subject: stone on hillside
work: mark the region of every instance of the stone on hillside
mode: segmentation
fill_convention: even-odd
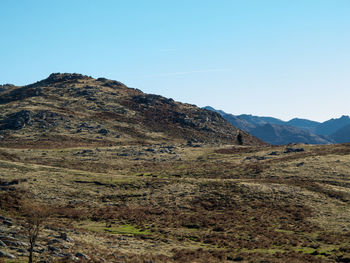
[[[57,247],[53,246],[48,246],[48,250],[52,252],[58,253],[61,252],[61,249]]]
[[[3,241],[7,246],[16,247],[27,247],[28,245],[27,243],[19,241],[13,241],[7,240],[3,240]]]
[[[104,129],[100,129],[98,132],[98,133],[104,135],[105,136],[110,132],[108,130],[103,128]]]
[[[15,256],[7,252],[3,251],[0,250],[0,257],[11,258],[12,259],[17,258]]]
[[[72,238],[68,237],[67,233],[62,232],[60,235],[60,238],[68,242],[74,242],[74,240]]]
[[[38,249],[34,248],[33,251],[34,252],[40,254],[41,254],[47,250],[44,248]]]
[[[23,253],[24,254],[28,252],[26,249],[20,248],[16,250],[18,251],[16,252]]]
[[[50,245],[58,243],[62,243],[62,241],[57,239],[53,239],[47,242],[49,243],[46,244]]]
[[[86,254],[78,252],[75,254],[76,257],[86,259],[84,260],[89,260],[89,258]]]
[[[11,221],[7,220],[3,220],[3,224],[8,226],[12,226],[13,225]]]
[[[305,163],[306,162],[301,162],[295,165],[298,167],[300,167],[304,165]]]
[[[293,153],[302,152],[306,150],[303,148],[293,148],[287,147],[285,151],[283,152],[286,153]]]

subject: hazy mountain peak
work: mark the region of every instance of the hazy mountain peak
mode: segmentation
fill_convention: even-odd
[[[320,124],[317,128],[316,130],[316,134],[325,135],[330,135],[336,132],[340,129],[350,124],[350,117],[346,115],[343,115],[339,118],[333,118]]]
[[[333,143],[332,139],[324,136],[320,136],[313,133],[320,124],[319,122],[299,118],[295,118],[287,122],[281,120],[277,118],[256,116],[249,114],[236,115],[228,114],[224,114],[223,117],[233,125],[261,139],[262,140],[271,144],[305,143],[316,144],[324,144]],[[219,112],[219,111],[214,109],[214,111]],[[213,107],[206,107],[209,109]]]

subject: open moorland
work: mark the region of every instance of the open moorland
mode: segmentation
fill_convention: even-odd
[[[49,78],[27,86],[2,85],[0,91],[0,240],[0,262],[28,262],[29,236],[39,217],[39,234],[32,247],[34,262],[210,262],[350,262],[350,144],[316,146],[307,145],[270,146],[228,124],[219,114],[158,96],[145,94],[115,81],[96,79],[77,74],[52,74]]]
[[[201,144],[186,145],[180,144],[154,144],[123,146],[32,149],[28,148],[0,148],[1,184],[0,196],[2,220],[1,233],[5,246],[1,250],[16,256],[15,260],[7,259],[3,262],[27,262],[24,204],[47,206],[53,211],[45,221],[36,246],[35,258],[52,262],[67,262],[84,260],[73,255],[81,253],[91,262],[305,262],[350,262],[350,212],[349,199],[350,145],[271,147],[227,146],[217,147]]]

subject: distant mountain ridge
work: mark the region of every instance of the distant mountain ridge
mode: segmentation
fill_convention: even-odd
[[[343,143],[350,142],[350,124],[341,128],[332,134],[331,137],[338,143]]]
[[[320,122],[304,119],[299,118],[295,118],[293,119],[292,119],[287,122],[286,121],[287,125],[288,125],[297,127],[308,130],[312,133],[315,133],[316,128],[321,124]]]
[[[337,119],[335,119],[333,118],[320,124],[321,125],[317,126],[315,133],[317,134],[324,135],[331,135],[335,133],[340,129],[348,125],[350,125],[350,117],[344,115]]]
[[[277,145],[281,144],[296,143],[321,144],[326,144],[350,142],[350,116],[343,116],[337,119],[332,119],[322,123],[306,119],[296,118],[286,121],[281,120],[273,117],[264,117],[245,114],[237,115],[229,114],[221,110],[217,110],[210,106],[206,106],[205,109],[219,113],[230,123],[236,127],[241,129],[251,134],[268,143]]]

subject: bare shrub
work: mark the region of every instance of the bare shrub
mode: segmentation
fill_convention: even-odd
[[[53,212],[50,208],[45,205],[33,203],[28,201],[23,202],[21,209],[25,218],[24,228],[29,242],[29,250],[28,263],[33,263],[33,250],[35,246],[38,237],[43,225],[49,218]]]

